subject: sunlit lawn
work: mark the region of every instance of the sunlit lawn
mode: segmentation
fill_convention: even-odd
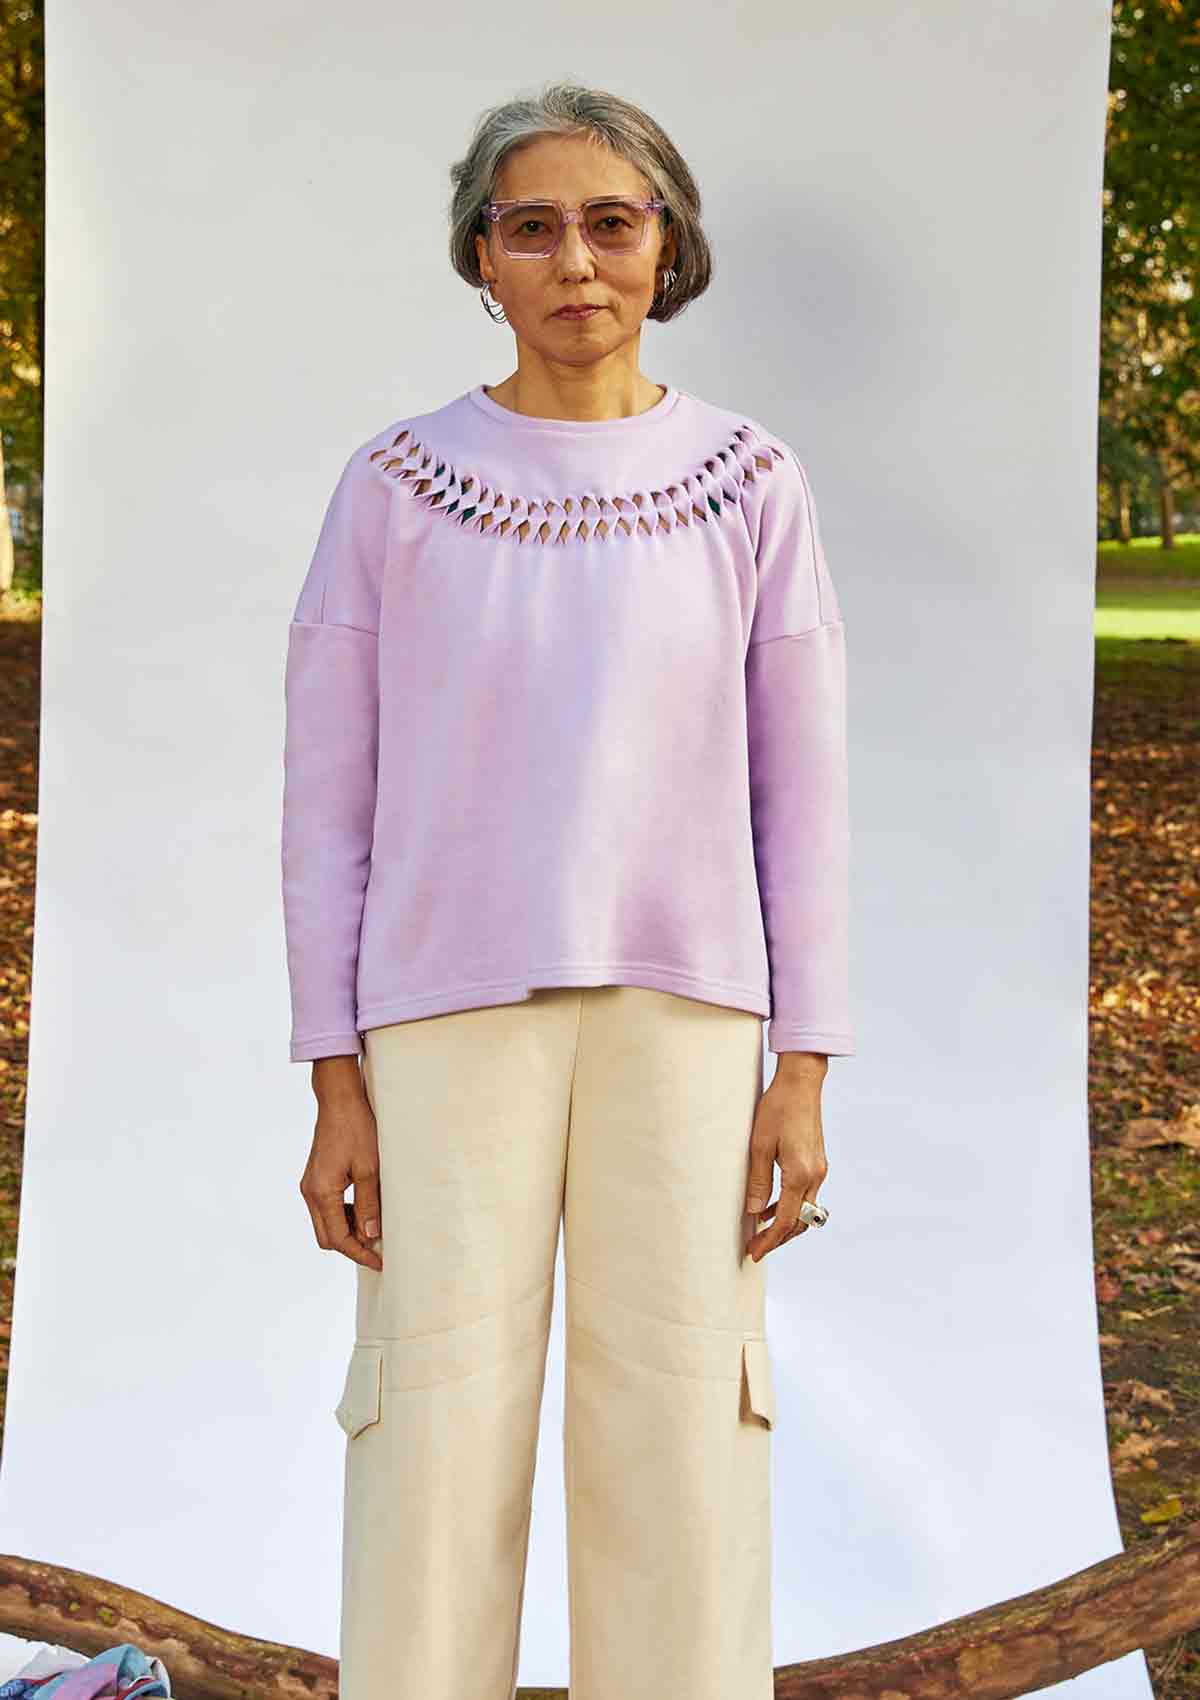
[[[1165,551],[1156,538],[1139,539],[1128,545],[1103,543],[1098,546],[1095,633],[1098,640],[1177,639],[1200,642],[1200,533],[1178,535],[1174,548]]]

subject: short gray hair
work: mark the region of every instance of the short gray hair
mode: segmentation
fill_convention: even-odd
[[[550,82],[533,96],[515,98],[485,110],[478,119],[465,156],[450,167],[453,192],[449,208],[451,262],[458,275],[478,290],[483,284],[474,237],[489,234],[489,223],[481,216],[485,204],[492,199],[503,162],[512,151],[545,135],[590,135],[631,163],[647,180],[652,195],[667,202],[659,219],[674,227],[676,240],[675,279],[664,302],[653,304],[646,317],[664,322],[675,317],[709,286],[713,258],[700,221],[700,193],[689,167],[664,130],[641,108],[611,93],[568,82]]]

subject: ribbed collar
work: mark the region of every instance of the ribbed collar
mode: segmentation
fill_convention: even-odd
[[[637,414],[604,420],[569,420],[522,414],[503,406],[487,395],[482,383],[464,393],[463,399],[468,400],[485,415],[516,431],[531,431],[590,435],[639,431],[664,422],[684,393],[674,386],[668,385],[664,396],[650,408]]]

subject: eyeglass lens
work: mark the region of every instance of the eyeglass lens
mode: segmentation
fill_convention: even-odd
[[[528,204],[504,210],[497,222],[506,251],[515,254],[548,254],[556,247],[561,235],[562,219],[554,203]],[[634,203],[621,199],[593,202],[583,208],[583,216],[590,241],[597,250],[614,253],[636,250],[643,239],[646,212]]]

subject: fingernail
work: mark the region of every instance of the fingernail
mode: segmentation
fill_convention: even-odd
[[[378,1222],[372,1219],[365,1222],[365,1233],[368,1238],[373,1238],[378,1236],[379,1230],[379,1226]]]

